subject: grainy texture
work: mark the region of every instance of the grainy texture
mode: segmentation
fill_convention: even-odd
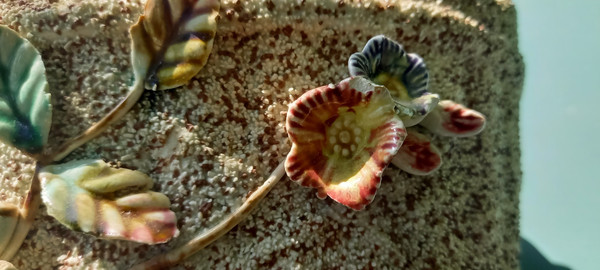
[[[329,200],[318,200],[313,191],[283,179],[248,220],[179,267],[183,269],[226,267],[248,269],[259,267],[351,268],[456,269],[518,269],[518,197],[521,173],[519,165],[518,107],[523,77],[523,62],[517,50],[515,9],[510,2],[497,0],[397,1],[352,3],[333,1],[260,0],[244,1],[223,0],[214,49],[204,70],[188,85],[172,91],[146,93],[132,111],[102,135],[76,151],[66,159],[100,158],[145,172],[155,180],[155,189],[167,194],[178,217],[181,235],[166,245],[148,246],[120,241],[107,241],[70,231],[41,210],[33,228],[12,263],[22,269],[92,266],[118,270],[181,244],[216,223],[242,203],[246,195],[262,183],[290,149],[283,127],[288,104],[307,90],[347,78],[347,58],[361,49],[370,37],[382,33],[402,43],[408,51],[423,55],[431,74],[431,91],[480,111],[487,116],[487,128],[478,136],[467,138],[433,137],[445,161],[440,170],[431,176],[411,176],[392,167],[387,169],[376,199],[363,211],[355,212]],[[68,138],[77,135],[117,104],[131,82],[128,29],[142,12],[144,1],[86,0],[17,1],[5,0],[0,3],[0,21],[26,37],[40,50],[46,65],[54,111],[50,145],[55,147]],[[0,145],[0,186],[0,201],[21,202],[33,170],[33,162],[7,146]]]

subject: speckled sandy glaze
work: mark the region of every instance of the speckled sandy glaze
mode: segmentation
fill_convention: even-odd
[[[100,158],[145,172],[156,181],[155,188],[170,197],[182,235],[165,245],[149,246],[120,241],[108,241],[68,230],[41,209],[33,228],[12,263],[21,269],[91,266],[118,270],[181,244],[221,220],[244,200],[249,192],[258,187],[290,150],[283,127],[288,104],[307,90],[347,78],[347,57],[360,50],[372,35],[383,34],[402,43],[407,50],[423,56],[430,70],[430,90],[486,114],[488,126],[479,136],[464,138],[435,137],[433,142],[440,147],[445,165],[431,176],[412,176],[392,167],[386,170],[377,198],[363,211],[355,212],[330,200],[317,200],[313,191],[283,179],[248,220],[179,267],[185,269],[225,267],[238,268],[272,267],[335,268],[343,265],[348,268],[465,269],[518,269],[518,196],[520,181],[518,126],[518,107],[524,70],[517,48],[515,11],[509,1],[494,0],[396,1],[365,1],[361,4],[333,1],[260,0],[244,1],[223,1],[214,49],[205,68],[190,84],[173,91],[146,93],[132,111],[102,135],[75,151],[66,159]],[[123,98],[132,79],[129,57],[128,29],[142,12],[144,1],[91,0],[7,1],[0,2],[0,21],[29,39],[39,49],[46,66],[54,110],[49,145],[55,147],[97,121]],[[33,171],[33,160],[4,145],[0,145],[0,201],[21,203]]]

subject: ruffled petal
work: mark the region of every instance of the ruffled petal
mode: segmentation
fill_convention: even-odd
[[[372,201],[379,186],[382,172],[399,149],[406,135],[404,126],[400,118],[394,112],[394,103],[385,88],[373,84],[361,77],[343,80],[336,86],[325,86],[310,90],[289,106],[286,124],[289,137],[293,144],[286,160],[286,172],[290,179],[304,186],[316,188],[318,197],[324,199],[327,195],[334,200],[356,210],[361,210]]]
[[[398,152],[391,161],[394,165],[402,170],[414,175],[428,175],[436,171],[442,165],[441,153],[438,148],[432,144],[429,137],[412,128],[408,130],[408,135],[404,141],[402,146]]]
[[[469,108],[450,100],[442,100],[431,113],[427,115],[420,124],[436,134],[444,136],[461,137],[466,137],[475,135],[481,132],[485,128],[486,119],[484,115],[479,112]]]
[[[429,75],[423,59],[418,54],[407,54],[401,45],[381,34],[370,39],[361,52],[353,54],[349,60],[349,71],[352,76],[363,76],[368,78],[378,84],[389,86],[388,88],[392,93],[392,97],[405,100],[406,99],[419,97],[427,93]],[[397,90],[403,90],[401,93]],[[389,85],[385,85],[386,81]]]
[[[401,45],[382,35],[371,38],[362,51],[351,56],[349,60],[349,71],[352,76],[363,76],[368,78],[376,84],[384,85],[390,92],[395,101],[401,106],[409,109],[408,113],[404,112],[403,120],[406,126],[410,126],[415,125],[423,119],[436,105],[439,100],[439,96],[428,92],[429,74],[423,59],[419,55],[411,53],[407,54],[403,49]]]

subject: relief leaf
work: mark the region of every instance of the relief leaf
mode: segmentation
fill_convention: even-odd
[[[86,232],[104,238],[129,240],[149,244],[164,243],[178,234],[175,215],[170,209],[170,200],[163,194],[149,190],[154,182],[146,175],[138,171],[121,168],[113,168],[101,160],[81,160],[58,165],[47,166],[41,170],[39,176],[42,187],[42,200],[46,204],[48,213],[70,229]]]
[[[2,254],[6,248],[10,243],[14,231],[17,225],[19,218],[19,209],[14,206],[0,203],[0,258],[3,258]]]
[[[205,64],[212,49],[216,28],[216,19],[220,5],[219,0],[171,0],[167,1],[149,0],[146,5],[144,13],[130,31],[134,48],[132,54],[134,71],[137,78],[145,78],[145,89],[162,90],[174,88],[185,84],[197,74]]]
[[[14,31],[4,26],[0,26],[0,82],[0,140],[30,154],[41,153],[47,141],[51,123],[51,106],[44,66],[40,54],[31,43],[21,37]]]
[[[30,189],[21,205],[19,206],[0,202],[0,260],[9,260],[16,254],[27,235],[34,221],[40,203],[39,188],[39,182],[34,178],[31,184]],[[0,269],[4,269],[1,263],[0,265]]]

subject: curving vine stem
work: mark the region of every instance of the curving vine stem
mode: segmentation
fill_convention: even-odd
[[[98,122],[93,125],[80,135],[65,142],[55,151],[47,155],[41,156],[39,160],[43,164],[47,164],[62,160],[65,157],[80,146],[97,136],[107,129],[110,125],[123,117],[137,102],[143,93],[144,91],[144,84],[143,80],[136,80],[130,91],[123,101],[122,101],[112,110]]]
[[[14,229],[6,246],[0,246],[0,260],[10,260],[15,255],[29,231],[41,202],[40,193],[40,185],[38,177],[38,173],[40,169],[40,163],[37,163],[35,172],[32,181],[30,189],[22,205],[19,209],[12,209],[14,216],[17,220]]]
[[[195,76],[205,65],[212,50],[217,26],[216,20],[220,6],[220,0],[172,1],[161,1],[149,0],[146,4],[144,12],[140,17],[137,23],[130,28],[131,44],[131,63],[135,78],[135,82],[126,98],[107,115],[80,135],[67,141],[52,153],[41,157],[42,163],[50,163],[61,160],[78,147],[97,136],[126,114],[140,98],[144,89],[163,90],[175,88],[185,84]]]
[[[210,244],[228,232],[246,218],[250,215],[251,211],[257,207],[261,201],[271,190],[285,174],[284,163],[283,160],[271,174],[267,180],[256,190],[251,194],[248,198],[236,211],[231,214],[223,221],[189,241],[189,242],[178,248],[156,257],[150,260],[134,266],[131,268],[136,270],[149,269],[164,269],[178,264],[187,258]]]

